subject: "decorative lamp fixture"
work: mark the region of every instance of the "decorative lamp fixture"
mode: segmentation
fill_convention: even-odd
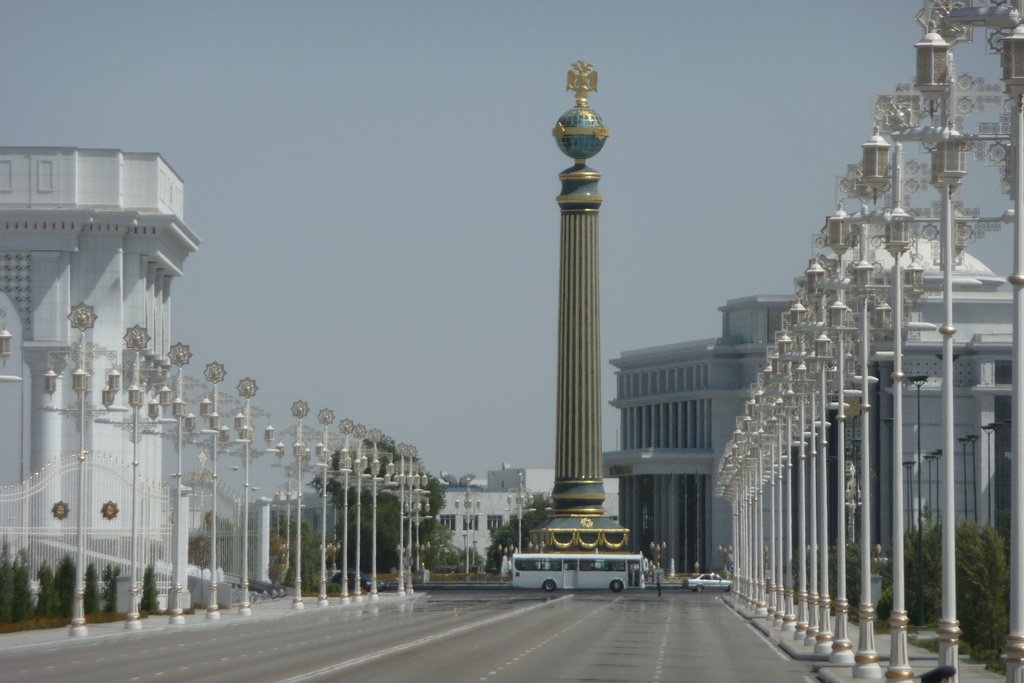
[[[887,302],[884,301],[876,305],[872,313],[872,328],[876,330],[888,330],[892,327],[893,319],[893,311]]]
[[[915,43],[916,65],[915,88],[933,103],[947,88],[949,79],[948,60],[949,45],[936,31],[934,26],[930,26],[928,31],[919,43]],[[934,104],[931,105],[930,113],[934,113]]]
[[[810,293],[815,293],[818,284],[825,275],[826,272],[819,262],[817,258],[812,258],[809,262],[808,268],[804,270],[806,279],[808,291]]]
[[[72,372],[73,388],[75,392],[80,394],[89,390],[90,375],[82,368],[77,368]]]
[[[841,301],[835,301],[828,307],[828,323],[831,328],[836,329],[841,329],[847,327],[847,314],[849,310],[848,306]],[[822,357],[820,353],[817,356]]]
[[[1005,93],[1017,97],[1024,95],[1024,24],[1017,26],[1010,34],[1002,39],[1002,48],[1001,57],[1003,74],[1001,79],[1005,85]]]
[[[931,154],[932,184],[938,186],[956,187],[966,173],[966,155],[962,143],[955,139],[947,139],[937,143]]]
[[[44,390],[51,399],[57,389],[58,374],[51,368],[44,374]]]
[[[850,225],[845,220],[848,216],[840,203],[837,207],[837,211],[826,219],[825,234],[827,246],[838,256],[840,257],[848,250],[851,230]]]
[[[901,207],[896,207],[891,211],[890,220],[886,225],[885,232],[885,247],[890,254],[897,258],[909,248],[912,242],[912,229],[909,215]]]
[[[0,358],[5,363],[12,353],[12,336],[5,326],[0,331]]]
[[[153,398],[148,404],[148,415],[151,420],[155,421],[159,419],[161,414],[161,406],[159,400]]]
[[[891,145],[881,136],[879,127],[875,126],[872,136],[862,146],[862,156],[860,181],[872,190],[873,203],[877,202],[878,190],[882,189],[888,181],[889,151]]]

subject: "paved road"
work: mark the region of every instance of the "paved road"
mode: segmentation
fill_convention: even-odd
[[[416,598],[292,612],[282,609],[262,617],[193,625],[136,638],[101,638],[45,651],[11,652],[0,637],[0,680],[19,681],[305,681],[527,682],[608,681],[680,682],[755,681],[762,683],[795,683],[813,679],[809,663],[790,659],[713,593],[694,594],[675,589],[658,598],[654,592],[545,594],[529,592],[441,592]]]

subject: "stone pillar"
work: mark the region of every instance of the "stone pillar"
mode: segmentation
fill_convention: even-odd
[[[555,464],[553,508],[550,518],[530,532],[533,542],[555,550],[625,550],[629,531],[604,514],[603,459],[601,436],[601,376],[599,283],[598,212],[603,199],[598,192],[599,173],[584,163],[600,151],[608,134],[600,118],[587,104],[588,93],[596,89],[597,78],[592,66],[581,61],[572,66],[569,89],[576,89],[576,106],[560,116],[553,133],[560,150],[575,161],[575,165],[559,174],[563,187],[557,201],[561,209]]]

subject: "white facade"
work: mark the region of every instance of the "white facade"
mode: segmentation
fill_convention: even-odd
[[[68,148],[0,147],[0,299],[9,319],[17,318],[22,334],[20,341],[23,365],[25,422],[31,426],[20,453],[4,449],[3,458],[19,458],[18,473],[34,473],[62,452],[79,451],[77,423],[54,411],[69,408],[77,410],[77,396],[70,386],[70,373],[77,366],[69,351],[81,339],[67,318],[72,307],[83,302],[95,307],[96,325],[85,334],[85,342],[96,346],[91,358],[92,390],[87,396],[87,409],[100,415],[99,397],[109,367],[120,364],[125,386],[130,382],[131,352],[124,351],[126,329],[137,324],[145,327],[152,339],[145,356],[165,365],[171,338],[171,287],[174,278],[181,276],[185,258],[197,249],[199,241],[183,220],[183,182],[159,154]],[[86,449],[131,461],[131,444],[124,429],[87,420]],[[140,476],[158,481],[161,475],[159,440],[140,440]],[[43,390],[43,375],[51,368],[62,377],[52,399]]]

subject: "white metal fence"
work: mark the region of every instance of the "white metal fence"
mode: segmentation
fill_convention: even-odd
[[[0,487],[0,535],[13,554],[24,553],[32,578],[44,563],[54,568],[66,554],[76,560],[79,462],[75,453],[63,455],[22,483]],[[84,517],[83,529],[86,566],[94,563],[100,573],[109,565],[119,567],[123,576],[131,569],[132,465],[102,454],[89,454],[81,471],[85,478]],[[158,589],[165,593],[170,581],[172,512],[167,485],[139,478],[137,489],[137,535],[139,552],[140,578],[145,566],[154,565]],[[111,504],[117,507],[117,515],[109,519],[102,512]]]

